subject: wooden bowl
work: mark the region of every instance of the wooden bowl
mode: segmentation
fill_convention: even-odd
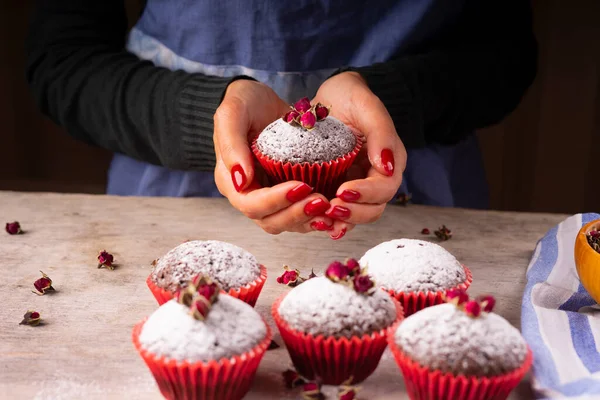
[[[600,304],[600,253],[596,252],[590,245],[587,240],[587,233],[594,230],[600,230],[600,219],[589,222],[583,226],[578,233],[575,241],[574,254],[577,272],[582,285],[596,302]]]

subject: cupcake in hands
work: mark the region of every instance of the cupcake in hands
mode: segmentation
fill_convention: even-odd
[[[303,98],[294,104],[290,111],[281,118],[273,122],[264,129],[253,142],[252,147],[253,152],[271,180],[275,184],[291,180],[303,181],[328,198],[333,198],[338,187],[343,182],[345,173],[353,162],[362,146],[362,138],[354,133],[350,128],[329,114],[329,109],[321,104],[311,105],[308,98]]]
[[[133,341],[136,348],[152,373],[163,396],[168,399],[186,400],[221,399],[242,399],[249,390],[260,362],[270,342],[271,334],[267,325],[258,313],[247,303],[223,293],[217,284],[206,277],[199,276],[177,293],[176,297],[160,306],[150,317],[134,326]]]
[[[360,269],[357,260],[350,260],[345,264],[336,261],[329,265],[323,277],[315,277],[304,281],[274,303],[272,307],[272,314],[297,372],[305,379],[331,385],[352,384],[364,381],[376,368],[387,345],[386,337],[391,326],[402,318],[402,310],[398,303],[384,292],[376,289],[375,284],[364,269]]]
[[[395,239],[380,244],[367,251],[360,260],[361,266],[368,268],[369,273],[381,288],[387,291],[401,303],[406,317],[424,308],[444,302],[444,294],[450,289],[468,289],[472,281],[471,271],[464,266],[449,252],[439,245],[426,241],[411,239]]]
[[[212,279],[228,294],[254,306],[267,278],[267,271],[251,253],[239,247],[229,243],[213,240],[202,241],[197,240],[186,242],[174,248],[153,263],[155,268],[147,279],[147,285],[160,305],[171,299],[177,291],[185,287],[186,284],[200,273]]]
[[[520,332],[503,318],[492,312],[496,301],[492,296],[484,296],[472,301],[464,290],[448,291],[447,298],[448,303],[436,305],[423,310],[407,318],[393,329],[389,337],[390,347],[402,372],[410,399],[432,400],[469,399],[473,400],[496,399],[505,399],[518,384],[530,368],[532,361],[532,354]]]

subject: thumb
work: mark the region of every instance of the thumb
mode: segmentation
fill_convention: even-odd
[[[387,110],[381,101],[375,96],[371,94],[365,94],[365,98],[360,100],[360,104],[353,107],[352,124],[366,137],[368,156],[369,160],[373,167],[380,173],[387,176],[393,176],[396,169],[396,162],[405,162],[405,150],[398,136],[393,122]]]
[[[250,128],[249,116],[244,104],[236,99],[221,103],[214,116],[214,141],[217,158],[221,160],[231,175],[233,185],[237,192],[245,190],[254,179],[254,171],[253,160],[248,141],[248,132]]]

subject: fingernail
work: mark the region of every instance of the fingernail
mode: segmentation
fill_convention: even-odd
[[[247,182],[247,178],[243,169],[240,164],[237,164],[231,168],[231,175],[234,187],[238,193],[239,192],[240,192]]]
[[[344,237],[346,233],[347,229],[348,228],[343,228],[338,234],[334,236],[330,235],[330,238],[333,240],[338,240]]]
[[[342,219],[344,219],[349,218],[351,213],[349,209],[345,207],[336,205],[330,210],[324,214],[331,218]]]
[[[307,197],[314,189],[305,183],[302,183],[290,190],[286,195],[287,200],[293,203],[297,202]]]
[[[381,153],[381,160],[384,170],[388,176],[392,176],[394,172],[394,157],[392,151],[389,149],[384,149]]]
[[[333,229],[333,225],[327,225],[325,221],[315,221],[310,224],[310,225],[314,230],[321,231],[328,231]]]
[[[353,190],[344,190],[341,194],[337,196],[337,197],[346,202],[353,202],[357,201],[360,197],[362,195],[358,192]]]
[[[330,204],[326,201],[320,198],[318,198],[306,204],[304,209],[304,213],[308,216],[319,216],[326,212],[329,208]]]

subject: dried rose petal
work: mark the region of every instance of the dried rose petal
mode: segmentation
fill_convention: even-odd
[[[429,235],[430,234],[430,230],[427,228],[423,228],[421,232],[421,233],[425,235]]]
[[[395,203],[399,205],[405,206],[408,204],[412,197],[410,194],[403,193],[399,193],[396,198]]]
[[[343,386],[340,390],[338,394],[338,399],[341,400],[352,400],[356,399],[356,397],[358,390],[357,388],[347,386]]]
[[[324,395],[321,393],[320,386],[315,382],[308,382],[303,385],[302,393],[303,399],[310,400],[321,400],[325,399]]]
[[[316,277],[318,276],[314,273],[314,269],[311,269],[311,273],[309,274],[308,279],[311,279]]]
[[[6,232],[11,235],[14,235],[23,233],[19,222],[15,221],[16,222],[6,223],[5,228]]]
[[[434,232],[437,237],[442,240],[448,240],[452,237],[452,233],[450,229],[449,229],[444,225],[442,225],[439,229]]]
[[[300,124],[304,129],[309,130],[313,129],[316,123],[316,115],[312,111],[310,112],[306,112],[300,116]]]
[[[461,289],[451,289],[446,292],[445,297],[447,302],[452,303],[458,306],[463,304],[469,301],[469,297],[465,290]]]
[[[357,293],[366,294],[372,294],[375,289],[375,284],[368,275],[355,275],[353,283],[354,289]]]
[[[104,250],[99,253],[98,257],[98,261],[99,263],[98,268],[100,268],[104,266],[112,270],[114,267],[113,265],[114,259],[113,255],[109,253],[105,250]]]
[[[298,113],[302,114],[308,111],[311,107],[310,100],[306,97],[304,97],[299,100],[295,103],[293,107]]]
[[[333,261],[328,267],[325,272],[325,276],[334,282],[338,282],[344,280],[348,277],[349,273],[348,269],[345,265],[338,261]]]
[[[283,379],[284,377],[284,382],[286,387],[291,389],[305,384],[306,382],[296,371],[288,369],[282,373]]]
[[[319,103],[315,106],[315,113],[317,118],[317,122],[323,120],[328,117],[330,111],[329,108],[324,106]]]
[[[354,276],[355,275],[360,274],[360,270],[361,270],[359,262],[355,259],[351,258],[346,261],[346,266],[348,270],[350,275]]]
[[[52,287],[52,281],[43,271],[39,271],[42,273],[42,278],[37,279],[34,283],[34,288],[35,286],[36,291],[31,291],[34,293],[39,295],[43,295],[48,291],[52,291],[56,290]]]
[[[485,296],[481,296],[477,299],[481,306],[483,311],[487,313],[488,313],[492,312],[495,306],[496,302],[495,298],[493,296],[489,295],[483,295]]]
[[[23,319],[20,323],[20,325],[25,325],[36,326],[40,324],[41,318],[40,313],[36,311],[34,311],[28,310],[24,315]]]
[[[297,123],[300,115],[297,111],[293,110],[286,113],[283,118],[285,122],[290,123]]]
[[[465,313],[470,316],[475,318],[479,316],[481,312],[481,308],[480,304],[476,301],[468,301],[465,305]]]

